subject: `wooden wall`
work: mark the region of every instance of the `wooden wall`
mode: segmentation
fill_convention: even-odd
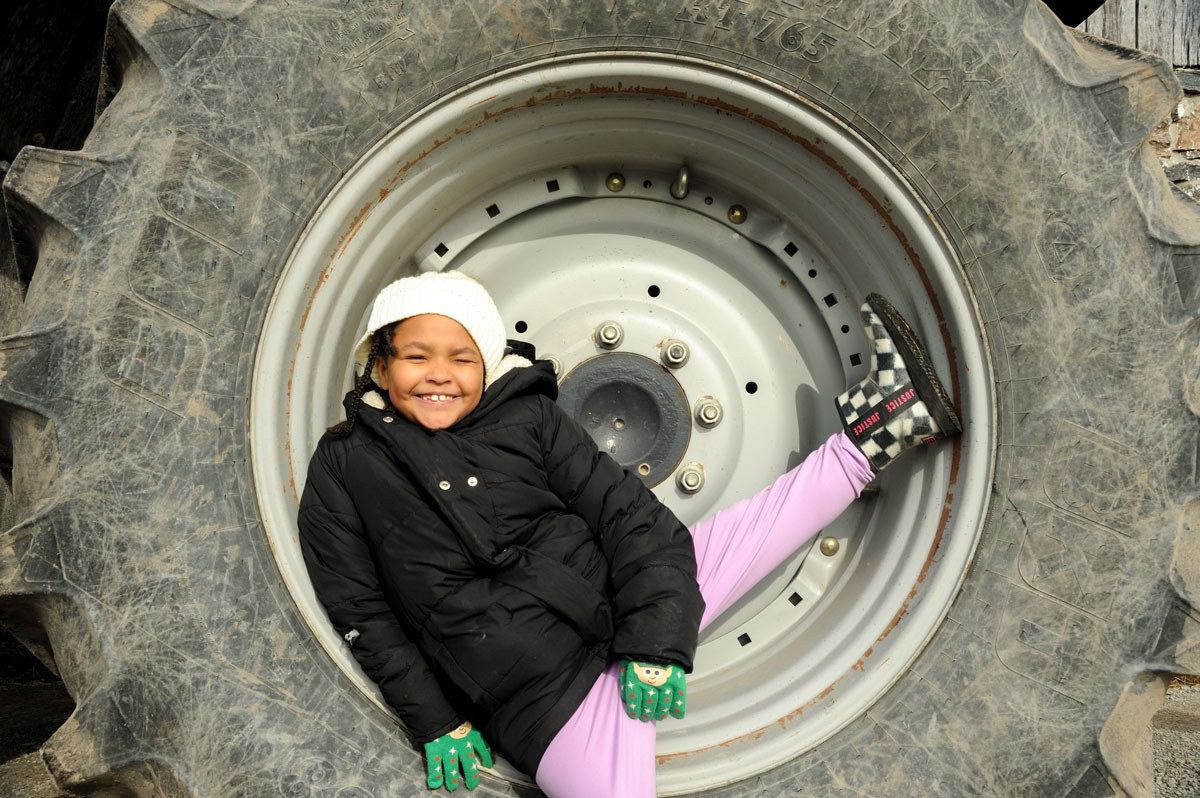
[[[1134,47],[1160,55],[1177,67],[1200,66],[1200,0],[1108,0],[1079,26],[1081,30],[1123,45]]]

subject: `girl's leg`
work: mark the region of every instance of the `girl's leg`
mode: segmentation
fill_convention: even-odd
[[[843,433],[836,434],[807,458],[802,464],[753,497],[733,505],[691,529],[696,547],[699,585],[707,603],[702,628],[846,508],[873,476],[867,461]],[[581,705],[547,748],[536,775],[536,783],[549,797],[592,798],[650,798],[655,795],[655,723],[628,718],[618,697],[619,663],[613,663],[598,679]]]
[[[702,629],[847,508],[874,475],[868,461],[844,433],[839,431],[814,451],[798,466],[755,495],[720,511],[691,528],[696,551],[699,585],[707,606],[701,622]]]
[[[536,777],[539,788],[550,798],[651,798],[655,795],[655,724],[627,717],[619,697],[619,663],[613,662],[599,677],[578,709],[551,742],[540,763]]]

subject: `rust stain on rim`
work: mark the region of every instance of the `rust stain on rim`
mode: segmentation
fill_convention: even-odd
[[[368,201],[358,212],[350,223],[350,228],[339,241],[341,247],[336,257],[338,259],[344,256],[350,244],[363,226],[373,210],[375,203]],[[387,189],[381,189],[381,201]]]

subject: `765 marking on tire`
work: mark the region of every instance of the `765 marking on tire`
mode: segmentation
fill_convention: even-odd
[[[779,34],[778,43],[781,49],[787,52],[795,52],[808,61],[816,63],[824,59],[828,53],[830,47],[838,41],[835,37],[825,32],[811,32],[811,26],[807,23],[796,23],[787,27]]]

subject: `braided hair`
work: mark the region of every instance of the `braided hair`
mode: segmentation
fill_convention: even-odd
[[[348,402],[347,415],[345,420],[327,429],[328,433],[340,437],[348,436],[354,428],[358,412],[361,407],[363,395],[370,389],[376,387],[372,376],[375,363],[380,356],[393,357],[398,353],[392,343],[394,332],[400,322],[394,322],[378,329],[372,334],[370,347],[362,373],[355,380],[354,388]]]

